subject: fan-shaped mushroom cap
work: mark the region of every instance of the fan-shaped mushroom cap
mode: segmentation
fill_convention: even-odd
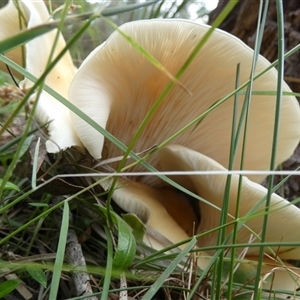
[[[140,124],[170,80],[167,75],[153,65],[116,31],[99,49],[94,51],[87,59],[76,75],[71,85],[69,96],[70,100],[99,124],[127,145]],[[236,77],[236,67],[240,64],[239,81],[244,84],[249,78],[253,55],[253,50],[233,36],[220,30],[216,30],[199,53],[180,80],[189,93],[179,85],[175,86],[162,103],[134,147],[134,151],[139,152],[163,141],[211,107],[214,103],[234,90]],[[174,19],[133,21],[120,27],[120,29],[139,43],[167,69],[173,74],[177,73],[209,28],[191,21]],[[233,114],[233,97],[212,112],[197,126],[193,126],[173,140],[172,143],[186,146],[211,157],[227,168],[228,162]],[[245,169],[269,169],[274,124],[275,96],[253,95],[251,101],[246,146]],[[293,152],[300,139],[300,116],[299,105],[293,96],[283,96],[280,122],[278,149],[276,163],[278,164],[288,158]],[[104,141],[104,137],[77,116],[72,115],[73,125],[80,139],[91,154],[96,158],[116,157],[123,153],[108,141]],[[277,71],[272,69],[254,82],[254,90],[265,91],[276,91]],[[260,56],[257,63],[256,74],[268,67],[270,62]],[[238,147],[235,168],[240,164],[242,138]],[[147,161],[158,168],[158,155],[154,155]],[[239,112],[241,110],[244,98],[241,94],[238,101]],[[264,177],[251,175],[252,180],[261,181]],[[138,179],[151,184],[152,178]],[[290,91],[287,85],[283,82],[283,91]],[[139,171],[143,170],[140,165],[131,170]]]
[[[40,95],[35,115],[40,123],[45,123],[51,121],[48,127],[49,139],[46,143],[48,152],[57,152],[62,149],[73,146],[80,146],[81,144],[71,124],[69,110],[57,100],[49,94],[43,91]],[[53,47],[54,49],[51,61],[60,53],[65,46],[65,41],[60,33],[56,45],[55,42],[57,30],[52,31],[32,40],[26,44],[26,70],[36,77],[39,78],[45,70],[48,64]],[[67,52],[58,63],[51,71],[44,82],[64,97],[67,97],[68,89],[76,71],[69,53]],[[24,17],[24,27],[28,29],[52,21],[45,4],[42,0],[25,0],[17,2]],[[0,10],[1,17],[0,22],[0,39],[4,39],[20,32],[19,17],[19,12],[13,1],[11,0],[6,7]],[[18,63],[21,61],[20,56],[21,51],[19,47],[7,55]],[[29,88],[33,85],[30,80],[25,79],[20,83],[21,87],[25,89]]]
[[[276,194],[272,194],[268,222],[266,242],[296,242],[300,240],[300,233],[294,228],[300,228],[300,209],[287,201]],[[262,186],[251,181],[247,177],[243,177],[241,189],[239,217],[241,221],[257,205],[261,203],[257,209],[251,214],[245,224],[250,230],[244,226],[238,231],[237,243],[248,243],[252,234],[251,230],[258,235],[254,242],[260,242],[259,238],[262,229],[265,205],[265,198],[267,194],[267,190]],[[165,171],[226,171],[226,169],[214,160],[202,154],[178,145],[171,145],[163,148],[160,152],[161,167]],[[172,177],[173,180],[189,190],[194,192],[207,201],[222,209],[224,198],[227,175],[211,175],[185,175]],[[213,229],[219,226],[220,218],[220,211],[206,203],[200,201],[201,219],[197,232],[200,233]],[[238,175],[232,175],[231,179],[230,194],[230,198],[228,210],[228,221],[233,221],[237,204],[239,177]],[[272,248],[281,259],[300,259],[300,247],[274,246]],[[199,238],[199,246],[215,245],[218,232],[206,235]],[[258,255],[259,248],[249,247],[248,255]],[[227,230],[228,234],[232,231],[233,227],[229,226]],[[267,247],[266,247],[264,252],[271,253]]]

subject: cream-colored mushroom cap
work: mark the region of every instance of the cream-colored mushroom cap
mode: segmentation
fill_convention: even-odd
[[[15,4],[12,0],[7,3],[7,5],[0,9],[0,22],[1,26],[0,33],[0,42],[10,37],[19,33],[22,27],[27,27],[24,23],[20,17],[19,19],[19,13],[16,8]],[[14,61],[20,65],[22,65],[22,52],[20,47],[12,50],[5,54],[6,56]],[[0,69],[6,71],[7,71],[6,66],[0,61]],[[22,5],[20,3],[20,8]]]
[[[248,214],[250,214],[245,224],[249,229],[244,226],[238,231],[237,243],[248,243],[253,233],[258,236],[253,242],[260,242],[260,235],[262,230],[265,205],[267,190],[260,185],[251,181],[247,177],[243,177],[241,189],[239,218],[243,218]],[[300,224],[300,209],[276,194],[272,194],[267,229],[266,242],[272,242],[280,244],[280,242],[293,242],[295,243],[300,241],[300,233],[294,228],[299,228]],[[161,166],[164,171],[226,171],[226,169],[214,160],[204,155],[184,147],[176,145],[171,145],[163,148],[160,152],[160,158]],[[221,209],[224,198],[227,175],[208,175],[191,175],[173,176],[172,179],[187,189],[197,194],[208,202]],[[220,210],[200,201],[199,204],[201,215],[201,221],[199,226],[197,232],[201,233],[218,227],[220,220]],[[232,175],[230,190],[230,199],[228,209],[228,222],[232,221],[237,205],[239,175]],[[271,247],[281,259],[300,259],[300,247],[278,246]],[[218,231],[211,234],[205,235],[199,238],[199,246],[216,245]],[[259,250],[258,248],[250,247],[246,255],[257,255]],[[228,234],[232,231],[233,227],[229,226],[227,230]],[[265,252],[271,254],[273,253],[266,247]],[[250,212],[257,205],[259,205],[255,211]]]
[[[38,100],[38,104],[35,115],[40,123],[51,122],[48,127],[49,140],[46,142],[47,152],[54,153],[72,146],[79,146],[81,145],[71,124],[69,109],[48,93],[42,92]],[[59,54],[65,46],[65,41],[60,33],[56,45],[55,40],[57,33],[57,29],[35,39],[26,44],[26,69],[38,78],[39,78],[46,68],[49,60],[52,49],[54,48],[53,55],[51,61]],[[44,82],[51,87],[63,97],[67,97],[69,87],[77,69],[74,66],[69,52],[67,52],[51,71]],[[28,22],[28,28],[42,24],[51,21],[51,19],[48,12],[41,15],[40,10],[36,11],[32,3],[35,1],[27,1],[27,8],[32,14]],[[31,82],[25,79],[22,85],[27,88],[32,85]],[[40,6],[44,5],[46,11],[45,4],[40,0]]]
[[[69,110],[56,99],[46,92],[42,91],[38,100],[38,104],[34,115],[41,124],[51,122],[48,127],[49,140],[46,143],[47,151],[54,153],[72,146],[82,146],[71,124]],[[49,62],[48,62],[53,49],[53,55],[51,61],[62,51],[65,46],[65,42],[61,34],[59,34],[57,43],[55,44],[57,29],[31,40],[25,46],[26,53],[25,58],[27,71],[36,77],[39,78],[45,70]],[[67,97],[68,89],[76,71],[69,53],[67,52],[58,63],[50,72],[44,82],[51,87],[63,97]],[[52,21],[45,4],[42,0],[26,0],[17,2],[24,17],[24,27],[28,29]],[[7,38],[22,31],[19,24],[19,11],[12,0],[4,8],[0,10],[0,39]],[[20,48],[7,55],[20,64]],[[31,81],[25,78],[20,84],[21,88],[28,89],[34,84]],[[36,99],[36,94],[31,98]]]
[[[144,242],[148,245],[155,249],[160,250],[168,246],[172,243],[174,244],[182,242],[192,236],[197,222],[197,218],[185,196],[174,189],[166,187],[156,189],[137,182],[124,179],[118,179],[116,187],[113,194],[114,201],[122,208],[126,211],[135,214],[146,224],[150,227],[150,231],[154,229],[154,235],[145,233]],[[209,255],[203,252],[199,252],[197,261],[198,265],[201,269],[205,269],[209,263]],[[169,201],[167,207],[165,205],[166,200]],[[163,243],[166,238],[167,244]],[[184,248],[185,244],[179,247]],[[180,218],[177,217],[180,213]],[[173,205],[172,209],[169,208]]]
[[[192,235],[188,228],[190,223],[197,222],[195,215],[191,210],[183,195],[178,193],[175,189],[165,187],[158,189],[148,187],[142,184],[124,179],[118,179],[116,189],[113,194],[114,200],[126,211],[136,213],[151,229],[146,231],[144,238],[144,242],[155,249],[160,250],[169,245],[167,241],[174,243],[178,243],[188,239]],[[290,293],[298,288],[300,284],[300,273],[298,268],[286,263],[281,264],[274,259],[269,258],[265,256],[263,262],[262,271],[260,275],[261,280],[260,287],[264,289],[263,295],[271,295],[281,296],[285,294],[284,291]],[[253,285],[257,275],[257,270],[258,256],[248,256],[258,254],[250,248],[239,268],[243,277],[239,279],[238,283]],[[190,170],[189,159],[181,160],[181,157],[175,152],[188,150],[184,148],[175,146],[171,146],[173,153],[169,156],[169,149],[166,148],[166,153],[162,152],[162,161],[167,154],[167,164],[173,159],[181,162],[176,165],[181,168]],[[210,209],[201,203],[201,221],[207,224],[203,227],[217,226],[218,222],[218,216]],[[203,270],[208,270],[209,263],[211,262],[211,256],[204,252],[197,252],[197,265]],[[181,176],[179,182],[185,186],[197,192],[196,186],[201,179],[192,180],[189,175],[188,177]],[[213,161],[207,163],[207,157],[199,154],[203,159],[204,170],[214,170],[223,171],[224,169],[215,168],[218,164]],[[170,215],[170,208],[177,207],[180,201],[180,208],[174,214]],[[200,249],[208,244],[204,239],[200,239],[199,244]],[[253,184],[251,193],[257,188],[260,192],[261,188],[257,184]],[[213,220],[210,224],[206,221],[210,213]],[[193,160],[196,157],[192,157],[192,153],[187,153],[184,155]],[[220,205],[218,195],[213,204]],[[298,250],[292,253],[293,258],[298,257]],[[280,258],[285,255],[284,249],[282,253],[278,253]],[[196,158],[197,162],[195,166],[202,162]],[[168,199],[169,203],[165,206],[165,199]],[[290,212],[282,210],[283,215]],[[295,230],[295,228],[288,227],[287,230]],[[280,242],[280,238],[276,237],[277,242]],[[211,162],[212,168],[207,167]],[[184,244],[179,248],[185,248]],[[212,176],[207,176],[208,180]],[[283,291],[278,294],[278,290]],[[214,182],[217,179],[212,178]],[[221,177],[221,186],[223,181]],[[206,193],[200,193],[201,196]],[[245,211],[242,209],[242,215]],[[295,218],[296,214],[291,216]],[[286,215],[284,218],[289,219]]]
[[[69,97],[71,101],[99,124],[127,145],[151,107],[170,81],[166,74],[154,66],[116,31],[109,39],[88,57],[76,75],[70,87]],[[134,151],[139,152],[162,142],[208,109],[217,101],[232,92],[235,86],[237,65],[240,64],[239,81],[243,84],[249,79],[253,56],[253,51],[236,37],[217,29],[179,80],[190,93],[177,84],[168,95],[155,114],[134,147]],[[174,19],[134,21],[123,25],[119,28],[135,40],[160,62],[163,66],[173,74],[177,73],[209,28],[191,21]],[[209,156],[227,168],[228,162],[233,114],[233,97],[212,112],[199,124],[190,128],[172,141],[171,143],[183,145]],[[248,132],[246,144],[245,169],[269,169],[274,124],[275,96],[265,96],[253,95],[251,100],[248,124]],[[276,163],[278,164],[288,158],[293,152],[300,139],[300,116],[299,105],[293,96],[284,96],[282,102]],[[108,141],[104,141],[104,137],[76,115],[72,115],[73,125],[83,144],[95,158],[103,158],[119,156],[123,153]],[[277,73],[276,69],[272,69],[254,82],[254,90],[265,91],[276,91]],[[256,74],[271,65],[265,58],[259,57],[256,69]],[[239,167],[241,152],[242,139],[240,139],[235,168]],[[158,168],[158,155],[153,155],[148,162]],[[239,95],[238,106],[240,112],[244,99],[244,95]],[[145,178],[141,181],[156,185],[152,178]],[[263,176],[250,176],[252,180],[261,181]],[[283,82],[283,91],[290,91],[287,85]],[[140,165],[131,170],[137,171],[144,170]]]

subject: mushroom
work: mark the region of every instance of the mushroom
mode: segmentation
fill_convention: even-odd
[[[176,183],[199,196],[203,200],[198,202],[201,221],[195,231],[198,235],[198,244],[200,248],[217,245],[217,232],[206,234],[205,232],[217,228],[220,221],[220,212],[223,202],[227,177],[225,168],[214,160],[200,153],[179,145],[170,145],[161,149],[159,153],[161,171],[181,171],[182,175],[170,176]],[[182,242],[193,235],[189,231],[192,224],[196,225],[198,221],[195,213],[189,209],[185,199],[167,186],[160,188],[154,188],[124,179],[119,179],[113,195],[115,201],[121,204],[123,208],[130,212],[134,212],[141,217],[148,226],[157,231],[174,244]],[[300,270],[281,260],[299,260],[300,254],[300,247],[292,246],[282,246],[281,243],[299,241],[299,232],[294,229],[300,227],[300,209],[273,192],[270,202],[266,243],[274,242],[274,246],[265,248],[265,256],[263,262],[261,277],[261,288],[271,289],[273,295],[275,290],[295,291],[300,285]],[[260,242],[260,237],[264,215],[265,201],[268,191],[260,185],[251,181],[243,175],[240,198],[239,223],[245,221],[242,227],[238,230],[236,244],[247,244],[252,238],[252,242]],[[260,248],[249,245],[244,262],[241,262],[239,268],[244,277],[242,284],[253,284],[257,275],[256,266]],[[234,221],[238,195],[239,175],[231,175],[228,214],[228,222]],[[207,270],[213,253],[206,253],[202,251],[197,254],[197,264],[203,270]],[[144,242],[156,249],[161,249],[166,246],[160,239],[147,233],[144,238]],[[219,174],[195,175],[185,175],[185,171],[196,171],[219,172]],[[180,200],[183,209],[170,215],[170,207],[177,205]],[[227,226],[227,237],[231,234],[233,226]],[[237,249],[238,254],[245,249]],[[166,197],[172,200],[165,202]],[[185,228],[180,223],[184,221]],[[184,248],[185,244],[179,247]]]
[[[223,201],[227,177],[225,168],[215,161],[204,155],[179,145],[169,145],[160,150],[159,154],[161,171],[180,171],[184,174],[171,177],[178,184],[201,197],[206,202],[198,201],[201,222],[195,232],[202,235],[197,239],[199,248],[216,245],[217,233],[205,234],[205,232],[218,227],[220,219],[220,211]],[[179,243],[187,239],[191,235],[186,227],[184,228],[181,223],[183,220],[185,226],[190,226],[197,223],[196,214],[188,208],[188,203],[179,195],[167,186],[156,189],[142,184],[124,179],[119,179],[113,195],[115,201],[119,203],[126,210],[141,216],[145,223],[168,239],[171,243]],[[279,297],[278,290],[290,292],[298,289],[300,285],[300,273],[299,269],[281,260],[293,259],[298,260],[300,256],[300,247],[293,247],[281,246],[281,242],[299,242],[299,233],[294,229],[300,226],[300,209],[281,197],[273,193],[271,197],[270,209],[266,242],[279,243],[271,248],[265,247],[265,256],[263,261],[260,287],[264,289],[270,289],[268,293]],[[265,206],[263,201],[267,195],[268,190],[258,184],[251,181],[246,177],[242,177],[239,218],[239,223],[245,219],[245,225],[239,229],[237,237],[236,244],[242,243],[247,244],[253,235],[255,238],[254,242],[260,242],[259,236],[261,232]],[[253,284],[257,275],[256,268],[259,251],[258,247],[249,247],[244,262],[240,262],[239,271],[243,276],[241,284]],[[233,174],[231,180],[228,222],[233,221],[237,204],[238,184],[240,177]],[[210,263],[210,258],[213,253],[206,253],[202,251],[197,254],[197,265],[203,270],[207,270]],[[147,233],[144,238],[144,242],[156,249],[161,249],[167,246],[155,236]],[[224,172],[219,175],[185,175],[185,171],[211,171]],[[178,204],[179,199],[182,204],[182,210],[170,215],[170,209]],[[231,234],[232,226],[228,226],[227,234]],[[276,259],[269,256],[276,253]],[[255,211],[251,210],[259,204]],[[179,247],[184,248],[185,244]],[[238,249],[240,252],[245,249]]]
[[[138,126],[161,93],[169,81],[168,77],[155,67],[116,31],[110,38],[87,58],[72,82],[69,94],[69,99],[99,124],[127,145],[136,131]],[[201,115],[217,101],[232,92],[236,76],[236,66],[240,63],[241,69],[239,75],[240,83],[248,81],[252,61],[253,51],[238,39],[224,32],[216,30],[179,81],[193,94],[189,94],[180,86],[175,86],[165,99],[149,123],[135,146],[134,151],[139,152],[164,141],[194,119]],[[207,31],[209,27],[184,20],[152,20],[132,22],[124,25],[119,28],[140,44],[173,74],[177,72],[187,59],[195,46]],[[163,199],[162,190],[165,185],[154,177],[129,178],[139,183],[118,181],[118,188],[114,191],[113,199],[125,210],[146,218],[149,226],[160,232],[173,243],[180,242],[197,220],[194,213],[187,213],[185,230],[181,230],[182,214],[178,213],[170,214],[170,207],[177,205],[177,198],[174,194],[169,204]],[[200,162],[210,158],[216,168],[228,167],[233,111],[233,99],[231,98],[209,114],[196,126],[192,127],[175,138],[172,143],[190,148],[191,153],[198,153]],[[250,106],[244,168],[251,170],[265,170],[269,168],[274,124],[275,96],[252,95]],[[299,105],[293,96],[283,96],[276,163],[280,163],[291,155],[299,141],[300,133]],[[120,156],[122,152],[110,142],[104,140],[103,136],[79,118],[72,114],[73,125],[80,139],[91,154],[96,158],[108,158]],[[244,179],[243,191],[243,216],[250,210],[250,206],[258,203],[266,193],[265,189],[251,181],[260,182],[264,177],[260,175],[252,175]],[[201,203],[201,222],[197,231],[213,229],[218,226],[219,212],[207,204]],[[179,162],[184,166],[184,157],[179,159],[172,154],[173,159],[166,160],[171,166],[165,163],[162,157],[168,148],[164,148],[146,161],[159,170],[178,166],[178,170],[184,171]],[[265,91],[276,91],[277,71],[272,69],[254,81],[254,90]],[[211,193],[219,191],[216,198],[210,196],[207,200],[221,207],[223,186],[215,191],[220,177],[216,177],[213,181],[215,185],[206,187]],[[213,245],[216,241],[216,234],[200,236],[199,245]],[[290,206],[280,211],[285,214],[281,220],[288,220],[290,211],[299,218],[300,213],[297,208]],[[256,69],[256,74],[267,68],[269,64],[263,57],[259,57]],[[244,226],[239,232],[239,241],[248,242],[250,233]],[[201,197],[201,193],[191,179],[181,180],[190,182],[184,187],[192,190]],[[242,139],[237,148],[235,168],[239,169]],[[176,223],[170,221],[169,226],[163,223],[169,221],[166,217],[155,217],[165,213],[165,209]],[[274,194],[271,200],[279,203],[288,204],[285,200]],[[278,212],[271,214],[270,219],[276,230],[278,225],[274,216],[279,216]],[[255,222],[249,220],[246,224],[253,225],[256,233],[260,233],[261,228],[257,227]],[[268,240],[276,241],[275,230],[268,233]],[[287,230],[291,231],[290,241],[297,240],[291,225]],[[245,98],[239,95],[239,115]],[[144,171],[138,164],[129,170],[135,171]],[[235,198],[230,209],[230,214],[234,216]],[[196,166],[188,165],[193,170],[197,170],[201,163],[195,162]],[[249,254],[257,255],[257,249],[250,248]],[[150,239],[153,247],[162,248],[159,244]],[[299,258],[299,249],[289,251]],[[284,82],[283,91],[291,91]],[[237,193],[236,186],[232,186],[231,193]],[[207,262],[201,260],[200,267],[206,266]],[[282,226],[276,234],[285,232]],[[188,157],[191,154],[187,151],[181,151]],[[247,203],[253,192],[254,198]],[[261,226],[261,216],[257,224]]]
[[[220,218],[220,211],[216,207],[221,209],[224,198],[226,182],[227,180],[226,169],[214,160],[202,154],[179,145],[172,145],[162,148],[159,154],[160,158],[161,168],[165,171],[224,171],[223,175],[191,175],[173,176],[172,179],[179,184],[189,190],[206,200],[206,203],[199,201],[199,210],[206,213],[201,213],[201,221],[196,233],[203,233],[219,226]],[[267,189],[243,176],[241,190],[240,199],[239,224],[245,216],[245,226],[239,229],[236,243],[248,243],[252,234],[256,234],[256,238],[254,242],[260,242],[259,237],[263,226],[263,222],[265,206],[265,199],[267,195]],[[298,241],[300,237],[299,233],[295,230],[300,224],[300,209],[273,192],[270,202],[266,242],[294,242]],[[228,222],[233,222],[238,199],[238,190],[240,175],[233,174],[231,178],[228,213]],[[281,259],[300,259],[300,247],[295,247],[277,246],[265,248],[265,254],[277,253]],[[217,233],[199,236],[199,245],[204,246],[211,246],[216,244],[217,237]],[[259,249],[255,247],[250,247],[247,255],[258,255]],[[233,227],[231,225],[226,229],[228,234],[232,231]],[[250,211],[259,204],[255,211]],[[270,252],[271,248],[274,252]]]
[[[140,124],[170,80],[168,76],[150,63],[148,59],[139,52],[118,32],[114,32],[105,43],[91,53],[78,71],[71,84],[68,98],[79,108],[126,145],[128,145]],[[217,29],[198,54],[180,80],[185,89],[180,85],[176,85],[163,101],[142,133],[133,150],[138,153],[163,142],[206,111],[215,103],[232,92],[235,86],[237,64],[240,64],[239,80],[243,85],[249,78],[253,57],[253,51],[236,37]],[[136,41],[160,62],[171,74],[176,74],[186,61],[194,48],[210,28],[187,20],[171,19],[162,20],[147,20],[131,22],[121,26],[119,29]],[[172,144],[180,144],[208,156],[228,168],[234,100],[231,98],[209,113],[199,124],[195,124],[172,140]],[[269,168],[270,162],[276,101],[274,96],[252,95],[251,99],[247,131],[246,149],[243,168],[251,170],[265,170]],[[300,133],[300,113],[298,103],[294,96],[283,96],[277,150],[276,165],[290,157],[299,141]],[[72,113],[71,116],[77,135],[93,157],[105,159],[122,155],[122,151],[78,116]],[[277,71],[273,68],[254,81],[253,89],[260,91],[277,91]],[[256,74],[270,66],[269,62],[260,55],[256,67]],[[146,176],[138,180],[155,187],[162,183],[157,178]],[[240,137],[234,168],[239,169],[243,141]],[[158,167],[159,156],[155,153],[147,160],[153,167]],[[239,119],[245,97],[239,95],[238,100]],[[252,174],[249,178],[260,183],[265,176]],[[141,164],[129,169],[135,171],[145,171]],[[290,91],[287,85],[283,82],[283,91]]]
[[[42,91],[39,95],[38,101],[35,113],[36,118],[41,124],[49,122],[48,131],[50,138],[46,143],[47,151],[51,153],[55,153],[72,146],[76,146],[81,147],[81,144],[71,124],[69,110],[49,93]],[[52,50],[54,49],[51,61],[60,53],[65,46],[65,42],[62,36],[56,29],[32,40],[25,45],[26,55],[25,59],[27,72],[28,71],[38,79],[47,68]],[[76,71],[68,51],[49,73],[44,83],[47,84],[64,97],[67,97],[68,89]],[[43,1],[32,1],[26,0],[17,2],[24,16],[27,29],[52,21],[45,4]],[[10,0],[6,6],[0,10],[0,22],[1,26],[0,35],[0,41],[21,31],[19,24],[19,12],[14,1]],[[12,53],[7,55],[20,64],[20,48],[16,48]],[[20,87],[25,90],[30,88],[34,84],[26,78],[20,83]],[[37,93],[32,96],[31,101],[35,100]],[[55,43],[57,33],[59,35],[57,43]]]

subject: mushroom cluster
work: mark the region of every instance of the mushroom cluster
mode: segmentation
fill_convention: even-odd
[[[147,162],[160,171],[226,171],[229,165],[229,157],[232,134],[233,111],[235,104],[233,95],[212,110],[213,105],[234,92],[238,65],[240,66],[239,81],[242,85],[248,81],[253,63],[253,51],[236,37],[216,29],[183,75],[164,99],[142,132],[133,149],[138,154],[173,137],[168,144],[149,156]],[[155,66],[117,31],[88,56],[77,71],[73,66],[70,55],[66,54],[50,73],[45,82],[124,144],[128,145],[147,114],[170,81],[165,72]],[[193,225],[197,224],[196,233],[200,233],[198,246],[215,246],[217,233],[204,234],[209,230],[218,227],[225,190],[227,175],[183,175],[171,177],[179,185],[198,196],[198,201],[193,209],[187,196],[170,186],[158,177],[152,176],[131,177],[118,179],[113,198],[123,209],[143,217],[145,222],[173,243],[187,239],[193,235]],[[189,21],[176,19],[160,19],[130,22],[121,26],[120,30],[133,39],[174,75],[178,72],[210,27]],[[124,155],[119,148],[76,114],[70,111],[49,94],[43,91],[37,100],[36,118],[42,123],[51,121],[48,128],[49,138],[46,144],[49,153],[55,153],[73,146],[86,149],[94,159],[105,160]],[[253,81],[253,90],[260,92],[252,94],[247,119],[247,136],[245,142],[241,137],[237,143],[234,169],[239,170],[244,144],[246,149],[243,158],[244,168],[248,170],[265,170],[269,169],[275,118],[276,100],[273,95],[277,88],[277,71],[272,68]],[[247,178],[233,175],[231,180],[228,213],[228,221],[234,221],[236,205],[240,201],[239,218],[244,218],[245,223],[238,232],[237,243],[248,243],[252,236],[259,243],[265,208],[264,200],[268,191],[259,184],[265,177],[261,175],[251,175]],[[300,225],[300,210],[278,195],[272,193],[266,242],[298,242],[300,237],[296,230]],[[291,156],[300,140],[300,108],[294,96],[283,95],[280,115],[276,161],[277,165]],[[30,41],[26,46],[25,68],[37,78],[44,71],[54,46],[53,59],[66,43],[56,30]],[[18,2],[25,18],[24,23],[27,28],[52,21],[43,2],[26,0]],[[19,32],[18,13],[15,2],[11,0],[0,12],[0,40]],[[273,266],[265,266],[263,272],[274,270],[278,279],[272,287],[293,290],[297,288],[297,276],[286,271],[278,270]],[[300,259],[300,247],[275,246],[266,249],[266,254],[271,255],[275,252],[282,259]],[[241,120],[241,129],[245,128],[242,112],[245,99],[242,93],[237,96],[237,120]],[[254,73],[259,74],[271,65],[267,60],[259,55]],[[146,235],[145,242],[158,249],[163,245]],[[141,172],[145,170],[139,163],[129,168],[130,172]],[[257,257],[259,249],[250,247],[247,256]],[[7,55],[19,63],[18,49]],[[26,88],[33,84],[25,78],[21,84]],[[199,266],[204,269],[208,260],[199,260]],[[289,86],[282,82],[283,92],[290,92]],[[241,193],[238,197],[239,180],[242,180]],[[114,162],[110,166],[116,170],[118,164]],[[228,236],[233,228],[229,226],[227,230]],[[60,37],[54,45],[56,33]],[[196,121],[205,114],[201,121]]]

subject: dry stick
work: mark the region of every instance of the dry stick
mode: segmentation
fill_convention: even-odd
[[[87,296],[93,294],[90,282],[90,278],[87,271],[85,272],[80,271],[76,271],[76,267],[81,270],[87,270],[86,266],[86,262],[82,250],[81,245],[79,244],[75,230],[69,226],[66,249],[65,252],[65,258],[70,265],[75,269],[72,273],[72,278],[76,292],[77,296]],[[61,196],[55,197],[54,202],[57,203],[65,199]],[[84,299],[91,300],[97,300],[98,297],[92,296]],[[71,213],[69,219],[72,226],[72,215]],[[57,218],[55,219],[61,220],[61,218]]]
[[[81,246],[79,243],[74,229],[69,229],[68,234],[65,257],[69,264],[75,268],[79,267],[82,270],[86,270],[86,262],[82,250]],[[72,271],[72,278],[76,291],[77,296],[83,296],[93,294],[93,292],[90,283],[90,278],[87,272],[80,272]],[[88,299],[93,300],[97,300],[96,296],[87,298]]]
[[[127,286],[127,282],[125,273],[123,272],[120,276],[120,288],[124,290],[121,290],[119,296],[119,300],[128,300]]]

